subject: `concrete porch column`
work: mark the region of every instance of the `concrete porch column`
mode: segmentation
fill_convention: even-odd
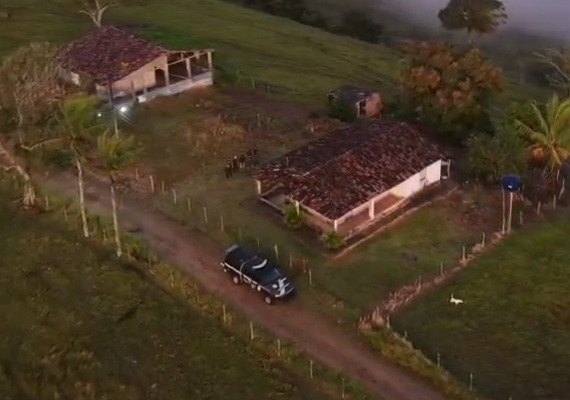
[[[369,217],[371,220],[374,219],[375,213],[375,204],[373,199],[369,204]]]
[[[190,59],[188,58],[185,60],[187,73],[188,78],[190,78],[192,77],[191,64]]]
[[[165,75],[165,86],[169,86],[170,85],[170,81],[169,76],[168,65],[164,71]]]
[[[212,71],[213,69],[212,53],[211,52],[207,52],[207,56],[208,64],[209,71]]]

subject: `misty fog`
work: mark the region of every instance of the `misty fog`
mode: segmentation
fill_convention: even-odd
[[[570,0],[503,0],[509,17],[507,25],[501,29],[517,29],[536,35],[554,37],[570,42]],[[439,28],[439,22],[436,15],[440,9],[446,6],[449,0],[369,0],[372,6],[396,12],[404,17],[424,26],[434,28]]]

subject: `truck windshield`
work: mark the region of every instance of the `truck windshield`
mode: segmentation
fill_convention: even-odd
[[[259,279],[261,283],[266,284],[274,281],[281,277],[281,275],[279,271],[275,268],[269,266],[265,268],[258,272],[260,273]]]

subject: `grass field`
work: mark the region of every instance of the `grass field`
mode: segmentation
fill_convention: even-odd
[[[151,275],[113,257],[112,252],[91,241],[78,240],[78,232],[69,230],[54,214],[31,214],[17,211],[7,191],[2,191],[0,205],[0,330],[0,391],[2,399],[32,398],[37,400],[58,398],[81,399],[255,399],[307,399],[328,398],[318,381],[302,377],[259,352],[238,335],[223,328],[221,322],[210,312],[205,315],[158,284]]]
[[[469,382],[469,374],[474,373],[474,386],[484,394],[497,399],[545,400],[567,398],[570,391],[568,376],[570,369],[570,270],[568,247],[568,238],[570,234],[570,215],[564,214],[517,233],[488,254],[482,257],[470,268],[461,274],[453,284],[429,297],[398,318],[396,325],[400,331],[406,330],[413,343],[433,359],[440,352],[443,366],[465,382]],[[453,307],[448,303],[451,294],[466,301],[461,307]]]
[[[184,49],[200,47],[216,49],[215,63],[220,70],[220,76],[235,80],[240,80],[240,84],[251,86],[251,80],[269,83],[278,91],[303,101],[322,101],[327,91],[340,84],[349,83],[377,87],[384,91],[391,90],[393,82],[398,73],[398,56],[386,47],[371,45],[348,38],[334,35],[284,19],[270,16],[217,0],[171,0],[164,2],[143,0],[139,1],[125,1],[123,5],[111,10],[106,18],[107,23],[122,24],[142,27],[140,33],[168,47]],[[91,27],[88,19],[78,13],[73,0],[4,0],[2,6],[13,11],[13,19],[1,22],[0,29],[0,56],[30,41],[48,41],[63,43],[89,31]]]

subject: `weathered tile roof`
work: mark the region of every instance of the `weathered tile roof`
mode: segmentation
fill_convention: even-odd
[[[83,73],[94,79],[97,83],[106,85],[118,80],[139,69],[163,54],[167,55],[168,51],[145,40],[137,37],[122,29],[112,26],[103,26],[84,37],[76,40],[64,47],[58,56],[59,60],[65,68],[77,73]]]
[[[258,169],[254,176],[261,181],[263,190],[278,189],[284,194],[330,219],[338,219],[353,209],[412,176],[438,160],[448,158],[444,151],[410,124],[394,121],[379,121],[350,127],[330,134],[290,152]]]

